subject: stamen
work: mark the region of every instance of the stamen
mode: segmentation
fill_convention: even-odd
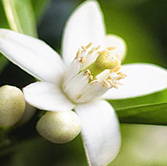
[[[105,49],[101,49],[101,47],[100,46],[94,47],[92,43],[90,43],[84,46],[83,46],[77,51],[76,56],[72,64],[71,65],[73,66],[71,70],[73,71],[71,76],[71,71],[68,71],[66,77],[65,81],[63,85],[63,90],[72,101],[78,103],[82,102],[86,102],[104,94],[108,89],[113,88],[118,88],[120,84],[119,81],[127,76],[124,73],[120,72],[121,66],[121,62],[118,58],[117,54],[113,50],[117,48],[115,47],[109,47]],[[77,65],[77,70],[76,68]]]
[[[81,57],[78,59],[80,63],[84,64],[86,61],[85,57]]]
[[[110,52],[111,51],[115,49],[117,48],[115,47],[109,47],[107,48]]]
[[[76,54],[75,60],[76,59],[78,59],[81,55],[82,52],[81,49],[79,49]]]
[[[88,53],[88,55],[90,55],[94,53],[96,50],[97,52],[97,48],[92,48]]]
[[[109,71],[112,73],[113,72],[117,73],[121,68],[121,65],[119,65]]]
[[[84,75],[88,77],[89,81],[89,82],[93,80],[93,76],[90,71],[91,70],[86,70],[84,73]]]
[[[85,46],[81,46],[82,49],[85,50],[89,49],[92,45],[92,43],[90,43]]]
[[[109,88],[111,88],[111,85],[109,81],[108,80],[104,80],[102,83],[103,86],[108,89]]]
[[[117,80],[119,80],[124,79],[127,75],[121,72],[116,73],[118,74]]]
[[[90,48],[93,44],[90,42],[89,44],[85,46],[86,49]]]

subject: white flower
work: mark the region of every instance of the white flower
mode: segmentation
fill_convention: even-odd
[[[151,64],[134,64],[124,65],[121,67],[120,62],[124,57],[126,49],[122,39],[113,35],[106,35],[101,11],[96,1],[86,1],[74,12],[68,21],[64,33],[62,49],[63,59],[51,48],[43,42],[37,39],[8,30],[0,29],[0,51],[11,61],[36,78],[41,81],[32,84],[24,88],[24,94],[27,102],[36,107],[43,110],[56,111],[68,111],[74,109],[81,119],[83,141],[89,163],[92,166],[102,166],[106,165],[115,158],[118,153],[120,146],[120,137],[119,124],[114,110],[110,104],[103,99],[116,99],[127,98],[145,95],[167,88],[167,74],[166,70]],[[120,78],[122,85],[119,86]],[[126,78],[123,77],[126,73]]]

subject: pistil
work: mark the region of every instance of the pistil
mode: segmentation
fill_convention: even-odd
[[[121,60],[119,60],[117,55],[114,52],[116,48],[114,47],[103,48],[98,46],[99,47],[93,47],[92,43],[87,44],[89,45],[83,46],[78,50],[78,51],[74,60],[66,74],[66,76],[64,79],[63,89],[64,91],[71,100],[76,103],[82,103],[87,102],[104,94],[108,89],[112,88],[116,88],[120,85],[119,81],[125,77],[125,74],[124,74],[120,72],[121,66]],[[73,71],[78,70],[75,72]]]
[[[107,50],[100,51],[98,52],[98,56],[95,62],[90,65],[85,69],[88,70],[92,73],[92,74],[94,78],[99,74],[103,72],[103,71],[108,69],[109,70],[112,72],[116,72],[120,69],[121,65],[120,59],[119,61],[118,58],[110,53],[110,51],[106,49]]]

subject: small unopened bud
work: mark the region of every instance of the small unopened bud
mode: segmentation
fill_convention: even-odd
[[[107,51],[102,51],[104,52],[100,52],[100,54],[97,58],[95,63],[97,67],[101,69],[101,70],[110,69],[112,70],[113,69],[118,66],[120,66],[120,61],[116,56],[110,55],[111,54]]]
[[[24,112],[25,108],[25,103],[24,96],[21,90],[16,87],[7,85],[0,87],[0,127],[5,128],[11,127],[17,123],[21,118]]]
[[[70,141],[74,139],[80,132],[80,122],[79,118],[75,112],[71,111],[63,111],[61,112],[48,112],[38,121],[37,126],[37,130],[41,136],[54,143],[65,143]]]

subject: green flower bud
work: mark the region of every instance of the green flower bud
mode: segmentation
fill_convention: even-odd
[[[21,90],[16,87],[7,85],[0,87],[0,127],[4,128],[8,128],[11,127],[17,123],[21,118],[24,112],[25,108],[25,103],[24,96]]]
[[[70,141],[74,139],[80,132],[80,120],[76,113],[72,111],[64,111],[60,112],[48,112],[38,121],[37,126],[37,130],[41,136],[54,143],[65,143]]]

